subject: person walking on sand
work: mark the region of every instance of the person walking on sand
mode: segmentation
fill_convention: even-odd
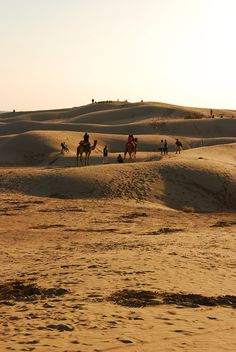
[[[66,143],[64,142],[62,142],[61,145],[61,154],[64,154],[65,152],[69,152],[69,149]]]
[[[162,156],[164,152],[164,143],[162,139],[160,143],[160,148],[159,149],[161,153]]]
[[[164,141],[164,155],[168,155],[168,143],[166,139]]]
[[[103,164],[107,163],[108,153],[108,149],[107,145],[105,145],[103,151]]]
[[[179,155],[182,147],[182,144],[177,137],[176,141],[175,146],[176,144],[176,154],[179,153]]]

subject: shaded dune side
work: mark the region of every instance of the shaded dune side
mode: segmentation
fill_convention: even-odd
[[[31,131],[20,134],[12,135],[8,135],[0,137],[0,165],[16,165],[35,166],[47,161],[49,164],[51,160],[60,155],[61,146],[61,142],[64,141],[68,144],[69,143],[70,150],[67,156],[75,156],[77,146],[83,135],[83,133],[68,132],[60,131]]]
[[[1,170],[1,191],[17,191],[32,195],[38,196],[62,198],[72,198],[81,199],[85,198],[98,199],[102,198],[111,199],[117,198],[122,199],[145,200],[174,209],[182,210],[203,211],[214,211],[231,210],[236,208],[236,173],[230,166],[219,167],[219,163],[206,161],[197,159],[190,161],[182,159],[181,161],[171,161],[130,164],[118,165],[117,164],[82,168],[52,169],[44,169],[32,171],[29,169],[19,169],[13,174],[8,175],[7,171]]]
[[[53,152],[59,149],[55,147],[55,135],[43,132],[37,131],[39,132],[27,132],[22,134],[10,136],[0,138],[0,164],[5,165],[38,165]]]

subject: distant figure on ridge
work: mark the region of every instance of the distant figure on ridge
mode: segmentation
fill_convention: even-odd
[[[103,164],[106,163],[107,163],[108,153],[108,149],[107,145],[105,145],[103,151]]]
[[[176,154],[179,153],[179,155],[182,147],[182,144],[177,137],[176,141],[175,146],[176,144]]]
[[[166,139],[164,141],[164,155],[168,155],[168,143]]]
[[[164,152],[164,143],[162,139],[160,143],[160,148],[159,149],[161,153],[162,156]]]

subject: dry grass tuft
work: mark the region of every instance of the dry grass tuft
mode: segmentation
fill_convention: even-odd
[[[225,296],[209,297],[198,294],[193,294],[171,293],[165,292],[161,293],[149,291],[141,290],[133,290],[123,289],[125,290],[115,292],[108,297],[107,300],[119,305],[129,307],[143,307],[157,305],[178,305],[186,307],[195,308],[202,306],[226,306],[236,308],[236,296],[231,296],[227,295]]]
[[[62,288],[55,289],[55,288],[46,289],[40,287],[35,284],[31,284],[25,283],[21,281],[12,281],[0,285],[0,298],[1,302],[0,303],[5,303],[3,302],[11,300],[18,301],[25,301],[30,300],[43,299],[56,296],[61,296],[67,293],[68,293],[68,291]]]

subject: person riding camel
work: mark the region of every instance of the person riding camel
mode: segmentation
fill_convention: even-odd
[[[134,146],[135,148],[135,140],[134,136],[130,134],[128,137],[128,143]]]
[[[81,140],[79,144],[88,145],[90,144],[89,139],[89,134],[86,132],[83,137],[83,138],[82,142]]]
[[[89,136],[87,132],[86,132],[83,137],[84,144],[89,144]]]

